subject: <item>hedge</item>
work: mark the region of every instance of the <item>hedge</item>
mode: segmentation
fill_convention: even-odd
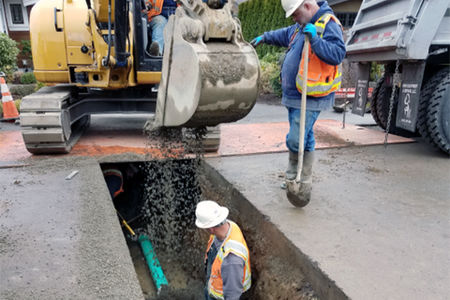
[[[241,22],[242,30],[245,40],[249,41],[267,31],[273,30],[292,25],[293,23],[291,18],[285,19],[285,13],[281,5],[281,0],[250,0],[240,4],[238,16]],[[264,57],[264,56],[269,53],[276,54],[285,50],[282,48],[266,45],[262,45],[255,48],[260,58]]]
[[[17,67],[16,61],[19,50],[17,46],[17,43],[4,33],[0,33],[0,70],[8,74],[12,73]]]

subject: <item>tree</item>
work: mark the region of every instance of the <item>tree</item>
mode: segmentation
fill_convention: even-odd
[[[4,33],[0,33],[0,71],[4,72],[8,75],[17,69],[17,57],[19,50],[15,41],[10,38]]]

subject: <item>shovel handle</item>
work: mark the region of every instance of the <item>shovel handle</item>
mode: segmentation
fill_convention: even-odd
[[[303,80],[302,91],[300,117],[300,123],[299,125],[300,129],[298,159],[296,182],[300,182],[301,178],[301,174],[303,165],[304,147],[305,127],[306,112],[307,90],[308,67],[309,59],[309,39],[306,34],[304,37],[304,44],[303,48],[302,57],[304,62],[303,69],[304,70],[303,75]]]

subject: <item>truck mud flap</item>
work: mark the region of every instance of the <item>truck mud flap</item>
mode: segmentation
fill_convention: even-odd
[[[368,90],[370,70],[371,65],[367,63],[363,64],[358,64],[357,77],[357,82],[355,90],[355,97],[353,103],[352,109],[352,113],[358,115],[363,116],[366,110],[366,106],[368,94]]]

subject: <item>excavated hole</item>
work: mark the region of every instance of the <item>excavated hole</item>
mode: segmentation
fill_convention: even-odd
[[[119,223],[123,217],[138,235],[148,234],[165,275],[169,283],[169,289],[163,289],[158,295],[139,244],[124,226],[122,227],[142,290],[146,299],[204,299],[204,252],[208,236],[208,232],[195,228],[195,207],[199,200],[212,199],[230,208],[229,218],[240,225],[246,238],[251,253],[252,287],[242,299],[318,299],[301,270],[300,263],[294,254],[292,248],[281,233],[243,197],[220,180],[218,175],[209,167],[205,168],[206,163],[194,159],[166,160],[132,163],[101,164],[102,170],[119,169],[123,177],[123,192],[112,199],[117,210],[120,214]],[[107,185],[114,185],[107,179]]]

